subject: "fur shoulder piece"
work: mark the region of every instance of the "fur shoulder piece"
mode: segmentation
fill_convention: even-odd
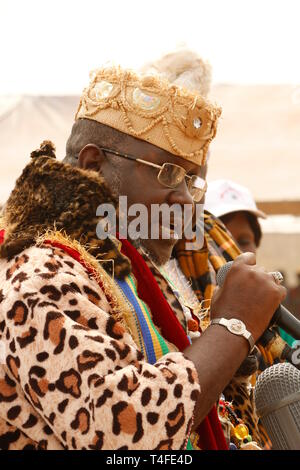
[[[108,260],[103,265],[111,275],[114,266],[114,276],[122,278],[130,273],[130,261],[118,250],[118,244],[112,239],[99,240],[96,235],[96,227],[99,221],[96,212],[99,205],[105,203],[111,203],[116,207],[117,203],[103,179],[97,172],[80,169],[56,160],[55,147],[50,141],[44,141],[38,150],[31,153],[31,161],[24,169],[15,186],[5,206],[2,223],[5,233],[4,241],[0,248],[0,258],[10,258],[18,254],[27,247],[35,244],[37,239],[47,231],[51,230],[64,232],[69,238],[80,242],[90,253],[103,261]]]
[[[31,151],[30,157],[32,158],[36,158],[43,155],[48,156],[52,158],[56,159],[55,150],[56,150],[54,144],[50,141],[49,141],[46,140],[41,143],[40,148],[32,152]]]

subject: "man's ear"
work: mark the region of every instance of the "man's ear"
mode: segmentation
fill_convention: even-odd
[[[93,144],[88,144],[84,147],[83,147],[79,154],[78,158],[79,164],[79,168],[82,168],[87,170],[91,170],[98,171],[100,170],[105,158],[105,156],[101,149],[97,146]]]

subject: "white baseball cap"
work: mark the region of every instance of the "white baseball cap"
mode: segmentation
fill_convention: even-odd
[[[229,180],[216,180],[209,183],[205,198],[205,209],[217,217],[220,217],[229,213],[241,211],[246,211],[251,213],[258,217],[267,218],[266,214],[258,209],[253,197],[247,188]]]

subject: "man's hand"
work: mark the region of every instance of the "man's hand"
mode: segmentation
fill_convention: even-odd
[[[286,289],[276,283],[272,275],[266,272],[263,268],[257,267],[255,255],[251,253],[245,253],[237,257],[227,275],[222,288],[218,288],[213,296],[211,308],[211,318],[238,318],[244,322],[248,330],[256,342],[268,326],[273,315],[286,294]],[[247,355],[249,350],[248,342],[243,337],[232,334],[224,327],[217,325],[212,325],[184,351],[187,358],[194,362],[199,378],[201,389],[201,393],[196,406],[195,417],[195,429],[207,414],[221,393],[230,381],[238,368]]]
[[[243,321],[256,342],[269,325],[271,319],[277,308],[286,295],[286,290],[283,286],[276,284],[272,275],[256,265],[256,256],[252,253],[244,253],[237,257],[227,274],[222,288],[217,289],[212,299],[211,310],[211,319],[223,317],[228,319],[233,318],[237,318]]]

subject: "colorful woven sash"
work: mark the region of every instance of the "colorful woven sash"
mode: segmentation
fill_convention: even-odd
[[[169,349],[165,341],[153,324],[147,305],[138,297],[135,281],[132,275],[129,275],[122,281],[115,278],[115,280],[132,307],[131,310],[133,315],[137,321],[137,329],[141,331],[142,339],[144,346],[144,354],[148,362],[152,364],[156,363],[158,359],[169,352]]]

